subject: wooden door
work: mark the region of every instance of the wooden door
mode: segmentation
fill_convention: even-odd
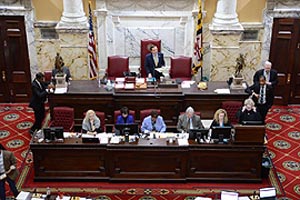
[[[0,102],[28,102],[31,91],[31,80],[29,58],[26,38],[26,34],[23,16],[0,16],[0,39],[1,49],[3,49],[0,54],[0,68],[1,72],[0,83],[1,84],[0,91]]]
[[[299,58],[300,38],[300,19],[286,18],[274,18],[273,28],[271,45],[270,56],[270,60],[273,64],[273,68],[278,71],[278,78],[279,82],[275,90],[275,99],[274,103],[279,104],[288,105],[286,104],[300,103],[300,89],[299,70],[300,62]]]

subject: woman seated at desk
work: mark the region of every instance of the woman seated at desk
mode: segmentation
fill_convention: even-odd
[[[244,106],[237,112],[237,116],[239,120],[239,122],[241,125],[243,121],[261,121],[262,119],[261,115],[260,114],[255,106],[255,104],[253,100],[249,98],[244,101]]]
[[[228,117],[226,110],[222,109],[218,109],[215,113],[214,116],[213,121],[210,127],[229,127],[227,126],[231,127],[231,123],[229,122]]]
[[[82,127],[82,132],[85,133],[92,135],[94,135],[100,132],[101,132],[100,121],[100,119],[96,116],[95,111],[91,110],[88,110],[86,113],[84,120],[83,118]]]
[[[120,111],[121,114],[118,116],[117,117],[116,124],[132,124],[134,123],[134,119],[132,115],[129,114],[129,109],[126,107],[122,107]]]

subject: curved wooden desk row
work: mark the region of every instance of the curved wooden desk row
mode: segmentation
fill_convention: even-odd
[[[228,88],[227,82],[208,82],[208,89],[203,91],[199,90],[195,85],[188,89],[183,89],[179,86],[178,88],[153,88],[136,90],[116,91],[108,91],[102,86],[99,88],[96,80],[92,81],[87,80],[85,81],[72,81],[67,93],[63,94],[51,94],[49,97],[50,110],[52,114],[54,106],[67,106],[75,108],[75,125],[82,127],[81,126],[83,116],[82,113],[89,109],[92,109],[105,112],[106,116],[106,124],[114,124],[113,114],[114,110],[120,109],[122,106],[126,106],[131,110],[135,110],[136,115],[136,119],[140,119],[139,112],[140,110],[152,108],[155,109],[160,109],[166,123],[168,127],[174,126],[175,128],[180,112],[185,111],[188,106],[192,106],[196,111],[200,111],[202,119],[212,119],[214,112],[220,107],[222,102],[231,100],[242,101],[247,98],[248,95],[242,90],[232,90],[230,94],[218,94],[214,92],[216,89],[223,88]]]
[[[33,140],[30,145],[34,159],[35,181],[42,181],[73,180],[90,180],[129,181],[193,181],[235,181],[256,182],[261,181],[261,168],[262,156],[264,149],[264,144],[255,142],[252,144],[243,143],[217,144],[198,144],[193,141],[189,141],[189,146],[179,146],[177,142],[170,143],[165,139],[141,139],[132,143],[110,144],[103,145],[92,143],[82,143],[81,138],[70,138],[61,143],[38,143]]]

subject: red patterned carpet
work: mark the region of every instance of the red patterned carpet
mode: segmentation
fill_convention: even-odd
[[[278,176],[286,194],[286,200],[299,200],[300,198],[300,134],[300,106],[296,106],[282,107],[277,106],[272,108],[268,114],[267,125],[268,147],[273,163],[275,166]]]
[[[272,110],[271,115],[273,117],[268,119],[268,132],[270,152],[274,161],[275,167],[271,172],[268,179],[265,179],[262,183],[254,184],[244,184],[238,183],[234,184],[206,183],[150,183],[118,183],[96,182],[56,182],[52,183],[44,182],[34,182],[33,177],[34,173],[32,167],[33,161],[30,151],[28,154],[30,135],[28,131],[33,121],[33,111],[27,107],[27,104],[0,104],[0,141],[7,149],[15,153],[21,173],[19,180],[17,182],[17,187],[21,190],[32,191],[35,189],[40,192],[45,192],[45,188],[49,186],[54,193],[58,191],[71,195],[78,195],[96,197],[96,199],[129,199],[133,200],[140,199],[153,199],[162,200],[171,199],[182,200],[191,200],[198,196],[204,196],[216,198],[221,190],[236,190],[242,195],[247,195],[252,193],[263,187],[273,186],[277,188],[278,197],[283,200],[285,195],[280,183],[275,172],[275,168],[278,172],[289,199],[299,199],[299,193],[293,192],[295,188],[299,190],[299,145],[297,146],[299,142],[299,108],[295,109],[277,108]],[[298,138],[293,143],[291,139],[287,141],[291,146],[287,153],[281,153],[285,151],[275,149],[278,147],[270,145],[277,141],[277,133],[282,141],[287,140],[287,136],[281,135],[285,132],[276,129],[280,123],[283,124],[284,120],[289,120],[291,112],[298,123],[298,128],[296,133],[292,133],[292,135],[298,135]],[[284,163],[290,167],[289,171],[285,172],[283,167],[279,167]],[[284,147],[284,142],[277,142]],[[281,114],[285,115],[281,121]],[[290,130],[290,126],[283,128]],[[282,111],[286,109],[286,113]]]

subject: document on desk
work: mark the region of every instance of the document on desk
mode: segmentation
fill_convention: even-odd
[[[179,147],[180,146],[188,146],[189,144],[187,139],[177,139]]]
[[[120,139],[118,138],[120,137],[115,137],[117,136],[113,137],[112,137],[110,141],[111,144],[119,144]]]
[[[222,89],[217,89],[213,91],[216,92],[218,94],[230,94],[230,89],[226,88]]]
[[[63,198],[61,199],[59,196],[55,199],[57,200],[70,200],[72,198],[69,196],[63,196]]]
[[[108,139],[109,139],[106,135],[102,134],[98,134],[97,137],[99,138],[100,142],[100,144],[108,144]]]
[[[205,197],[196,197],[195,200],[213,200],[211,198]]]
[[[67,92],[67,87],[62,87],[64,88],[56,88],[54,92],[54,94],[63,94]]]
[[[246,196],[241,196],[243,197],[239,197],[238,200],[250,200],[250,198]]]

